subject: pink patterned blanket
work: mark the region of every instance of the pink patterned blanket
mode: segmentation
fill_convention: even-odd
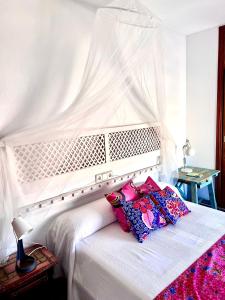
[[[218,240],[215,244],[198,259],[176,279],[164,290],[154,299],[157,300],[225,300],[225,235]]]

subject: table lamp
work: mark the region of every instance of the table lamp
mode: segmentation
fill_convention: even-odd
[[[17,242],[17,248],[16,267],[16,271],[21,273],[25,273],[30,272],[35,269],[37,264],[36,263],[35,259],[31,256],[26,255],[24,251],[23,243],[22,239],[25,235],[33,230],[33,229],[29,223],[27,223],[27,221],[21,217],[18,217],[13,219],[12,224],[13,229]]]
[[[183,161],[184,167],[182,168],[181,169],[182,172],[189,173],[193,171],[191,168],[187,168],[186,165],[186,157],[189,156],[193,156],[195,153],[194,149],[192,148],[189,140],[187,139],[186,138],[186,142],[182,149],[183,149]]]

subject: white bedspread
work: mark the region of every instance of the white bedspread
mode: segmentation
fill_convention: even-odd
[[[158,294],[193,262],[225,233],[225,213],[190,203],[186,203],[192,212],[186,216],[181,218],[176,225],[170,225],[152,233],[150,237],[143,244],[138,243],[131,233],[126,233],[122,231],[117,223],[113,223],[80,241],[75,245],[71,234],[70,241],[64,241],[66,246],[63,253],[58,253],[69,258],[71,250],[70,244],[76,247],[76,260],[68,267],[73,270],[73,279],[70,293],[70,300],[85,300],[89,299],[108,300],[121,300],[152,299]],[[58,236],[57,239],[61,240],[66,236],[62,237]],[[70,270],[66,270],[68,274]]]

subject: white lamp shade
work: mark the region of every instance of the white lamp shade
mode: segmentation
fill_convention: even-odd
[[[18,240],[22,239],[25,235],[33,230],[33,229],[29,223],[24,219],[22,217],[18,217],[13,219],[12,224],[13,229]]]

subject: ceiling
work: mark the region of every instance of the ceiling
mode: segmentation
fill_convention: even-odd
[[[176,31],[186,35],[201,31],[221,25],[225,25],[225,0],[138,0],[146,6],[165,23],[165,25]],[[98,7],[103,6],[108,4],[113,1],[107,0],[82,0],[82,2],[85,2],[93,6]]]

